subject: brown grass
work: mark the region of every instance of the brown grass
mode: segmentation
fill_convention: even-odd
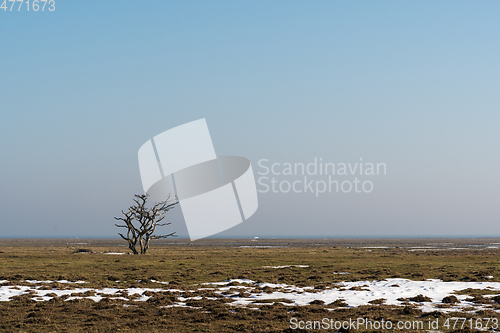
[[[43,302],[31,301],[32,295],[22,295],[9,302],[0,302],[0,330],[4,332],[267,332],[300,331],[289,329],[292,316],[301,320],[320,320],[325,317],[340,320],[362,317],[374,320],[411,320],[432,318],[493,316],[499,318],[497,312],[489,311],[474,314],[460,313],[445,315],[440,312],[425,314],[410,304],[399,307],[384,305],[383,299],[372,301],[373,305],[346,308],[342,299],[327,305],[317,302],[304,306],[283,305],[287,300],[259,301],[246,307],[229,306],[226,299],[209,290],[196,290],[206,282],[216,282],[228,279],[243,278],[264,282],[311,286],[318,292],[332,287],[337,282],[393,278],[405,278],[417,280],[436,278],[448,281],[499,281],[498,249],[410,252],[402,246],[368,250],[344,244],[322,244],[318,246],[284,241],[280,244],[289,247],[259,248],[246,248],[239,245],[255,245],[250,242],[219,246],[215,244],[195,245],[180,244],[154,245],[146,256],[122,255],[106,255],[105,252],[129,252],[115,241],[91,241],[85,245],[76,245],[57,242],[53,245],[47,241],[19,243],[0,241],[0,280],[9,280],[8,285],[32,285],[21,280],[84,280],[90,283],[78,286],[54,282],[43,286],[47,290],[79,287],[90,288],[117,287],[172,288],[195,291],[189,296],[203,296],[202,300],[188,300],[187,305],[202,309],[171,307],[182,294],[168,291],[148,294],[151,298],[145,302],[124,301],[106,298],[99,302],[86,299],[67,301],[62,297]],[[459,292],[475,298],[479,304],[486,291],[471,290]],[[236,288],[241,285],[235,282],[228,294],[236,293],[245,298],[245,290]],[[274,269],[263,266],[306,265],[310,267],[294,267]],[[93,253],[77,253],[78,246],[91,249]],[[170,282],[167,286],[151,280]],[[333,272],[350,272],[348,275],[333,274]],[[494,279],[485,279],[486,275],[493,275]],[[271,291],[263,287],[262,292]],[[212,301],[205,297],[216,297]]]

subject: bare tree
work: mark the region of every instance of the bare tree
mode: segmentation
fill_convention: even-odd
[[[124,217],[115,217],[115,219],[123,221],[124,225],[114,224],[118,227],[128,228],[126,237],[122,233],[118,233],[123,239],[128,241],[129,247],[134,254],[138,254],[137,245],[139,242],[140,253],[145,254],[149,247],[150,240],[171,237],[176,237],[175,232],[164,235],[154,235],[157,227],[168,225],[172,223],[159,223],[165,218],[165,214],[179,203],[177,197],[171,199],[170,194],[165,201],[155,203],[151,209],[146,207],[148,194],[142,194],[140,195],[135,195],[134,205],[130,206],[128,212],[122,211]]]

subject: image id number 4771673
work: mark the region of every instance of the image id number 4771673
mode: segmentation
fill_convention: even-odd
[[[55,11],[55,0],[3,0],[0,8],[4,11],[20,11],[47,11],[45,10],[51,11]]]

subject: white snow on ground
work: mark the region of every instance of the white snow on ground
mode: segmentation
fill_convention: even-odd
[[[485,307],[464,300],[471,297],[467,295],[456,295],[461,302],[449,308],[437,308],[436,305],[442,305],[442,299],[457,291],[469,288],[474,289],[491,289],[491,294],[484,297],[491,297],[500,293],[500,282],[445,282],[438,280],[415,281],[404,279],[388,279],[381,281],[367,281],[343,282],[336,285],[332,285],[332,289],[316,291],[311,287],[299,287],[282,284],[273,284],[267,283],[257,284],[261,288],[268,286],[279,290],[269,293],[251,293],[253,282],[238,280],[231,280],[227,282],[212,283],[219,286],[235,282],[245,283],[251,286],[229,286],[216,288],[221,293],[233,288],[243,288],[250,293],[249,297],[231,297],[234,301],[230,304],[237,305],[249,305],[260,300],[287,299],[294,303],[282,303],[286,305],[306,305],[315,300],[321,300],[328,304],[340,299],[351,307],[366,305],[371,301],[384,298],[387,305],[400,305],[404,303],[396,299],[401,298],[409,298],[421,295],[431,298],[432,302],[415,303],[424,311],[453,311],[466,310],[470,307],[474,311]],[[348,290],[354,287],[362,288],[364,290]]]
[[[233,282],[238,283],[244,283],[251,284],[255,284],[255,281],[254,281],[247,279],[232,279],[230,280],[229,280],[221,282],[217,282],[201,283],[204,285],[226,285]]]
[[[457,291],[469,288],[474,289],[490,289],[492,294],[483,297],[492,297],[500,293],[500,282],[445,282],[438,280],[414,281],[406,279],[389,279],[381,281],[367,281],[343,282],[331,285],[331,289],[319,290],[309,287],[299,287],[285,284],[259,283],[246,279],[236,279],[222,282],[202,283],[211,288],[199,288],[199,290],[212,290],[216,293],[224,295],[229,304],[242,306],[255,305],[264,300],[287,299],[292,303],[281,303],[287,305],[306,305],[315,300],[320,300],[328,304],[340,299],[350,307],[366,305],[371,301],[383,298],[386,305],[404,305],[398,298],[410,298],[421,295],[431,298],[431,302],[414,303],[423,311],[475,311],[486,308],[488,305],[480,305],[465,301],[470,295],[455,295],[462,302],[446,308],[438,308],[442,303],[443,298],[453,294]],[[104,297],[127,300],[127,296],[135,295],[132,301],[145,301],[151,298],[143,294],[148,291],[153,292],[169,291],[179,293],[178,301],[174,306],[186,306],[185,302],[190,299],[201,299],[201,296],[189,297],[190,290],[186,291],[175,289],[151,288],[104,288],[100,289],[86,288],[80,288],[59,290],[55,288],[50,290],[40,289],[40,286],[15,286],[1,285],[0,290],[0,301],[10,301],[12,297],[25,294],[32,293],[32,299],[38,301],[46,301],[52,299],[53,293],[58,297],[68,295],[67,300],[83,298],[91,299],[97,302]],[[248,297],[240,297],[238,292],[231,292],[232,289],[239,289],[247,293]],[[267,293],[261,292],[260,288],[271,287],[271,292]],[[71,296],[74,294],[92,292],[87,296]],[[73,282],[62,280],[66,282],[56,281],[62,283],[84,283],[84,281]],[[37,283],[48,283],[53,281],[37,281]],[[28,281],[35,284],[32,280]]]
[[[307,293],[287,298],[295,301],[298,305],[303,305],[314,299],[324,300],[327,304],[339,298],[343,298],[348,305],[353,307],[366,304],[370,301],[382,298],[386,299],[385,304],[394,305],[400,305],[403,303],[396,299],[414,297],[421,294],[432,299],[432,302],[426,306],[424,310],[432,311],[435,310],[434,306],[429,307],[429,305],[438,305],[444,297],[452,294],[456,291],[469,288],[478,289],[493,288],[492,294],[496,294],[494,290],[500,290],[500,283],[478,282],[443,282],[438,280],[414,281],[403,279],[389,279],[385,281],[370,281],[348,282],[340,283],[347,289],[354,287],[361,287],[368,290],[355,291],[357,290],[340,290],[336,289],[323,291],[314,296]],[[458,300],[463,301],[470,297],[467,295],[457,295]],[[468,302],[463,305],[474,305]]]
[[[95,296],[73,296],[66,299],[68,300],[86,298],[96,301],[100,301],[103,297],[107,297],[122,292],[126,292],[129,296],[136,295],[141,295],[141,297],[133,299],[136,301],[146,301],[151,297],[142,295],[147,291],[154,292],[166,291],[160,288],[127,288],[123,289],[115,288],[94,289],[90,288],[82,288],[59,290],[54,288],[50,290],[39,289],[39,287],[19,286],[0,286],[0,301],[10,301],[12,297],[27,294],[31,291],[35,292],[32,299],[38,301],[44,301],[52,299],[54,297],[46,295],[54,294],[58,297],[80,293],[94,292]],[[128,300],[128,299],[120,296],[115,298],[120,299]]]
[[[261,266],[264,268],[272,268],[276,269],[289,268],[293,267],[302,268],[307,268],[310,266],[306,265],[285,265],[283,266]]]
[[[169,284],[169,282],[165,282],[159,281],[153,279],[149,280],[154,283],[165,284]]]
[[[401,303],[396,298],[406,298],[413,297],[420,294],[431,298],[433,302],[439,302],[445,297],[452,294],[457,291],[469,288],[476,289],[492,289],[492,294],[500,294],[500,282],[445,282],[435,279],[431,279],[424,281],[415,281],[404,279],[388,279],[383,281],[371,281],[343,282],[338,285],[344,285],[346,289],[354,287],[362,287],[369,290],[369,291],[338,291],[347,297],[342,296],[350,306],[356,306],[364,304],[368,304],[368,301],[380,298],[387,299],[386,304],[400,305]],[[460,301],[469,297],[468,295],[458,295],[457,297]],[[495,289],[499,292],[495,293]]]

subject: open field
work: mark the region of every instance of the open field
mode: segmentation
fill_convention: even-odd
[[[467,331],[469,320],[474,329],[479,318],[489,318],[488,329],[500,318],[500,288],[500,239],[319,240],[203,240],[191,243],[186,240],[164,240],[154,244],[147,255],[128,255],[128,248],[119,240],[0,240],[0,330],[7,332],[263,332],[302,331],[290,329],[290,321],[320,321],[324,318],[339,321],[361,318],[373,321],[424,322],[424,329],[392,329],[392,331],[428,331],[428,322],[438,320],[440,331]],[[461,330],[462,320],[454,327],[444,327],[447,317],[467,318]],[[363,327],[356,329],[338,331],[380,331]]]

